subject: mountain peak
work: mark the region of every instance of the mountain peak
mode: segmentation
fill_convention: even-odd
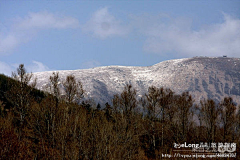
[[[192,58],[187,58],[170,60],[161,62],[152,66],[145,67],[123,66],[110,66],[98,67],[90,69],[78,70],[58,71],[61,79],[65,79],[66,75],[73,75],[82,82],[84,88],[88,94],[88,98],[92,98],[102,103],[111,102],[113,95],[121,92],[125,84],[132,84],[136,89],[139,95],[144,95],[150,86],[165,87],[172,89],[175,93],[181,93],[188,90],[193,96],[196,102],[198,102],[202,99],[206,98],[210,98],[216,101],[220,101],[227,96],[231,96],[238,104],[240,99],[240,58],[218,57],[194,57]],[[37,77],[38,81],[37,87],[42,90],[47,83],[52,72],[40,72],[38,73],[34,73],[34,76]]]

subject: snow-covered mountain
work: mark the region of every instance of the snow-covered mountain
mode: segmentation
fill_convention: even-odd
[[[150,86],[165,87],[172,89],[175,93],[180,93],[184,91],[189,91],[193,96],[196,102],[197,102],[204,98],[210,98],[219,101],[226,96],[231,96],[239,105],[240,99],[240,58],[214,57],[196,57],[192,58],[170,60],[159,63],[152,66],[144,67],[114,66],[99,67],[90,69],[70,70],[58,71],[59,75],[62,80],[68,75],[73,75],[82,82],[88,98],[92,98],[100,103],[111,102],[113,95],[122,91],[125,84],[132,84],[138,92],[139,97],[140,96],[145,94]],[[34,74],[38,81],[37,87],[43,90],[48,83],[49,78],[52,74],[52,70],[47,72],[39,72]]]

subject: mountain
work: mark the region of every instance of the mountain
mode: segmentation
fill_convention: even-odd
[[[188,90],[193,96],[196,102],[198,102],[202,99],[207,98],[213,99],[218,102],[227,96],[231,96],[236,103],[240,104],[240,58],[216,57],[194,57],[192,58],[178,59],[161,62],[152,66],[143,67],[115,66],[98,67],[90,69],[74,70],[58,71],[59,75],[62,80],[68,75],[73,75],[82,82],[88,98],[92,98],[100,103],[111,102],[113,95],[122,91],[125,84],[132,84],[135,88],[137,90],[138,96],[144,95],[147,91],[149,87],[153,85],[157,87],[166,87],[171,89],[176,93],[181,93]],[[47,72],[39,72],[34,74],[38,81],[37,87],[43,90],[46,86],[48,84],[49,78],[52,74],[52,70]]]

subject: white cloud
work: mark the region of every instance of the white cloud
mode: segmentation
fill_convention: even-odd
[[[202,27],[203,26],[198,26],[198,30],[193,29],[192,19],[185,17],[172,17],[166,14],[162,14],[156,16],[144,14],[139,16],[131,15],[129,20],[131,23],[127,25],[123,25],[119,20],[109,13],[108,8],[106,7],[95,12],[87,23],[82,27],[83,31],[90,33],[94,36],[103,39],[110,37],[127,35],[131,32],[141,36],[143,38],[144,42],[143,48],[146,52],[159,54],[165,56],[173,56],[177,58],[181,57],[204,56],[219,56],[226,55],[234,57],[239,56],[240,50],[240,20],[227,14],[223,13],[223,22]]]
[[[93,36],[103,39],[110,37],[117,36],[122,36],[126,35],[129,31],[128,27],[121,24],[121,22],[114,17],[114,16],[110,14],[107,7],[101,9],[96,11],[92,16],[88,22],[82,27],[83,31],[89,33],[93,34]]]
[[[42,63],[37,61],[32,61],[32,63],[28,65],[25,65],[26,70],[28,73],[33,72],[37,72],[48,71],[50,70],[49,67],[48,67]],[[13,71],[14,73],[19,66],[19,64],[11,64],[3,62],[0,61],[0,74],[4,74],[10,76],[11,76]]]
[[[28,16],[24,17],[23,19],[19,19],[17,24],[15,26],[22,29],[52,29],[50,28],[56,29],[75,28],[79,26],[79,24],[78,20],[72,17],[71,17],[56,15],[53,14],[45,11],[46,12],[33,13],[29,13]]]
[[[138,17],[134,19],[135,28],[137,29],[139,33],[146,36],[146,40],[144,46],[144,50],[148,52],[153,53],[164,55],[175,54],[175,56],[180,57],[185,56],[189,57],[194,56],[217,56],[226,55],[235,57],[239,56],[240,50],[240,20],[232,17],[224,13],[224,22],[207,26],[196,31],[192,29],[192,24],[190,20],[179,18],[163,17],[150,19],[145,17]]]
[[[0,74],[5,74],[3,75],[11,76],[12,72],[14,69],[14,67],[13,66],[8,64],[4,62],[1,62],[0,60]]]
[[[19,43],[19,41],[15,35],[11,34],[10,34],[5,37],[0,35],[0,54],[5,54],[9,51],[12,51]]]
[[[47,66],[40,62],[36,61],[32,61],[32,62],[33,63],[28,66],[26,66],[27,71],[30,72],[38,72],[49,71],[49,68]]]
[[[12,26],[8,26],[9,29],[8,33],[7,31],[0,33],[0,55],[3,54],[7,54],[11,52],[19,46],[20,44],[25,43],[32,39],[39,31],[46,29],[61,29],[74,28],[79,27],[79,23],[78,20],[72,17],[61,16],[47,12],[39,12],[37,13],[29,13],[26,17],[22,18],[18,18]]]
[[[89,33],[94,36],[101,39],[117,36],[124,36],[129,35],[130,32],[137,34],[137,36],[143,38],[144,42],[143,48],[146,52],[169,56],[169,53],[176,57],[207,56],[217,56],[226,55],[235,57],[239,56],[240,50],[240,20],[229,15],[223,13],[223,22],[218,24],[212,24],[203,28],[200,26],[198,30],[193,30],[192,21],[193,20],[181,17],[174,18],[168,15],[160,15],[156,16],[150,15],[131,16],[129,20],[132,23],[128,24],[124,23],[110,13],[108,8],[106,7],[100,9],[93,13],[90,19],[82,27],[83,32]],[[9,53],[22,43],[25,43],[32,39],[33,35],[35,35],[40,31],[46,29],[58,29],[75,28],[79,26],[79,21],[72,17],[68,17],[47,12],[40,12],[36,13],[30,13],[25,17],[17,19],[15,24],[9,27],[9,32],[0,33],[0,55]],[[96,63],[91,66],[98,66]]]
[[[101,63],[95,60],[91,60],[91,61],[84,62],[81,66],[81,68],[85,69],[97,67],[101,66]]]

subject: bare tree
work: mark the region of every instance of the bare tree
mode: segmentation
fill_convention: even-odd
[[[160,114],[161,114],[160,105],[160,101],[161,97],[160,90],[154,86],[150,86],[148,90],[148,94],[145,94],[147,105],[146,104],[147,114],[149,117],[149,118],[153,120],[159,118]]]
[[[52,76],[49,77],[50,87],[49,85],[51,93],[57,98],[60,98],[60,86],[59,88],[60,83],[59,72],[54,72],[53,71]]]
[[[3,101],[0,100],[0,117],[4,117],[5,113],[6,113],[7,109],[5,109],[5,105]]]
[[[115,95],[113,99],[113,103],[114,107],[118,108],[118,110],[122,112],[122,113],[128,117],[130,116],[130,115],[134,110],[137,106],[136,90],[132,87],[132,85],[127,84],[124,88],[124,89],[120,96],[119,95]]]
[[[238,111],[236,117],[236,128],[237,138],[238,136],[237,141],[240,142],[240,104],[238,107]]]
[[[187,92],[184,92],[178,97],[177,102],[177,106],[178,114],[180,129],[180,140],[185,141],[187,137],[187,132],[190,126],[190,122],[191,110],[190,110],[193,105],[193,100],[191,95]]]
[[[149,150],[149,152],[151,152],[153,157],[155,157],[156,143],[158,141],[159,141],[156,136],[157,136],[160,128],[160,126],[157,126],[157,121],[159,121],[161,116],[161,97],[162,99],[161,91],[160,89],[154,86],[150,86],[152,87],[149,87],[148,92],[149,93],[145,94],[145,109],[147,112],[147,116],[149,119],[149,129],[147,129],[148,133],[147,132],[147,137],[149,137],[151,142],[150,144],[152,149]]]
[[[15,112],[20,115],[20,121],[22,124],[24,120],[29,109],[30,103],[32,102],[33,98],[33,97],[31,94],[31,93],[36,85],[36,78],[34,81],[32,73],[28,74],[23,64],[20,64],[18,68],[17,67],[17,72],[13,72],[12,74],[12,78],[16,80],[18,82],[12,82],[10,91],[7,94],[8,100],[10,100],[15,107],[14,108]]]
[[[198,115],[200,116],[199,118],[201,122],[201,124],[205,125],[207,129],[207,134],[209,143],[210,142],[215,142],[216,130],[216,126],[218,121],[220,110],[218,105],[212,100],[205,100],[200,102],[200,112],[202,113]]]
[[[82,85],[83,84],[79,81],[77,82],[74,75],[69,75],[65,78],[67,79],[63,82],[63,85],[65,93],[65,97],[66,101],[70,103],[75,102],[79,103],[81,99],[82,99],[84,95],[84,91]]]
[[[49,77],[49,81],[50,85],[48,86],[50,90],[50,93],[54,96],[55,102],[55,107],[58,108],[58,105],[61,94],[60,91],[60,81],[59,72],[54,72],[53,71],[52,76]]]
[[[227,97],[221,102],[220,107],[221,105],[221,117],[223,128],[223,140],[226,141],[232,141],[233,139],[232,133],[230,132],[233,132],[235,123],[236,121],[236,105],[234,103],[232,98],[231,97]]]
[[[174,107],[173,102],[174,92],[169,89],[161,87],[162,88],[158,88],[154,86],[150,86],[152,87],[149,87],[148,92],[142,100],[142,105],[146,111],[146,112],[148,119],[147,118],[149,125],[147,130],[148,132],[147,138],[148,136],[151,142],[151,147],[152,149],[148,152],[152,152],[152,156],[156,158],[157,157],[159,156],[156,151],[159,147],[160,146],[164,146],[164,141],[167,137],[163,136],[168,133],[171,129],[169,124],[172,124],[172,120],[174,115]]]

